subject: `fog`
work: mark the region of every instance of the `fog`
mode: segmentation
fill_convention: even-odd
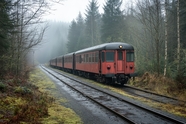
[[[33,54],[35,61],[39,62],[40,63],[47,63],[50,59],[63,54],[67,53],[67,46],[66,48],[68,32],[69,24],[64,22],[49,21],[47,25],[48,27],[43,37],[43,39],[42,43],[35,48],[33,50]]]

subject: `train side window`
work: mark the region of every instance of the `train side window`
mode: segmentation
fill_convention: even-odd
[[[85,54],[82,54],[82,62],[85,62]]]
[[[98,62],[98,52],[96,52],[95,55],[95,62]]]
[[[118,51],[118,60],[123,60],[123,52],[122,51]]]
[[[109,62],[114,62],[114,52],[106,52],[106,61]]]
[[[133,62],[134,60],[134,52],[127,52],[127,62]]]
[[[81,63],[82,62],[81,55],[79,57],[79,63]]]
[[[89,55],[89,62],[91,62],[91,52]]]
[[[106,61],[105,60],[105,54],[106,53],[102,52],[101,57],[102,62]]]
[[[88,62],[88,54],[86,54],[86,62]]]
[[[95,59],[95,53],[92,53],[92,62],[96,62],[94,61]]]
[[[76,64],[78,61],[78,56],[76,54]]]

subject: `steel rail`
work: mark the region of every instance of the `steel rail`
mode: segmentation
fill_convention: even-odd
[[[81,82],[82,81],[77,80],[66,75],[62,74],[59,72],[55,70],[52,70],[55,72],[68,78],[72,80],[82,84],[86,86],[91,87],[91,88],[99,91],[104,93],[117,99],[121,101],[123,101],[127,103],[142,109],[152,113],[153,114],[160,116],[166,119],[171,121],[172,122],[179,124],[185,124],[185,122],[183,122],[174,118],[172,118],[163,114],[152,110],[148,108],[146,108],[131,102],[124,99],[116,96],[107,92],[97,88]],[[59,80],[65,83],[64,81],[63,81],[54,75],[53,74],[51,74]],[[84,94],[80,93],[85,96],[88,96],[83,93]],[[75,90],[77,90],[73,88],[75,87],[71,87]],[[68,86],[69,84],[66,83]],[[91,97],[90,99],[92,99]],[[95,101],[94,99],[93,101]],[[43,66],[42,67],[43,69]]]
[[[124,86],[128,88],[134,89],[140,91],[154,95],[166,98],[174,100],[180,102],[186,103],[186,101],[177,99],[172,97],[167,96],[160,94],[156,93],[146,90],[145,90],[131,86],[130,86],[126,84]]]
[[[56,76],[44,68],[42,66],[42,68],[57,79],[62,82],[69,87],[81,94],[85,97],[86,97],[93,101],[101,106],[105,108],[111,112],[115,114],[120,117],[126,121],[131,124],[136,124],[136,123],[126,117],[119,113],[115,111],[104,105],[97,101],[93,98],[92,97],[85,94],[81,91],[75,88],[67,83]],[[67,77],[66,75],[65,77]]]

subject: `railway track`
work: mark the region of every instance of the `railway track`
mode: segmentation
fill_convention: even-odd
[[[175,98],[170,97],[163,95],[162,95],[155,93],[145,90],[134,87],[127,85],[126,84],[124,88],[121,89],[123,90],[129,94],[133,95],[134,96],[142,97],[147,99],[151,99],[150,100],[162,103],[176,105],[181,105],[179,104],[184,105],[185,105],[186,101],[182,101]]]
[[[122,118],[129,123],[167,123],[169,124],[174,123],[179,124],[177,123],[183,124],[186,122],[183,122],[174,118],[169,117],[160,113],[155,112],[151,110],[140,106],[121,98],[104,91],[88,85],[81,82],[72,78],[66,77],[66,75],[64,75],[58,72],[51,70],[48,69],[42,66],[43,69],[56,78],[70,87],[74,90],[80,93],[84,96],[90,99],[96,103],[107,109],[112,112],[118,116]]]

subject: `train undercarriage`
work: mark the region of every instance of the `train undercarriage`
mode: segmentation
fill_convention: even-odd
[[[130,75],[120,74],[109,74],[103,75],[105,74],[99,74],[87,72],[78,70],[74,70],[65,68],[53,67],[64,71],[65,71],[65,72],[74,74],[85,78],[95,80],[101,83],[106,84],[118,84],[122,86],[127,83],[130,78]]]
[[[123,85],[127,83],[130,77],[129,75],[119,74],[114,75],[116,74],[109,74],[105,75],[101,74],[97,74],[88,72],[80,71],[76,71],[73,73],[79,76],[84,77],[86,78],[95,80],[101,83],[108,84],[119,84],[123,86]]]

